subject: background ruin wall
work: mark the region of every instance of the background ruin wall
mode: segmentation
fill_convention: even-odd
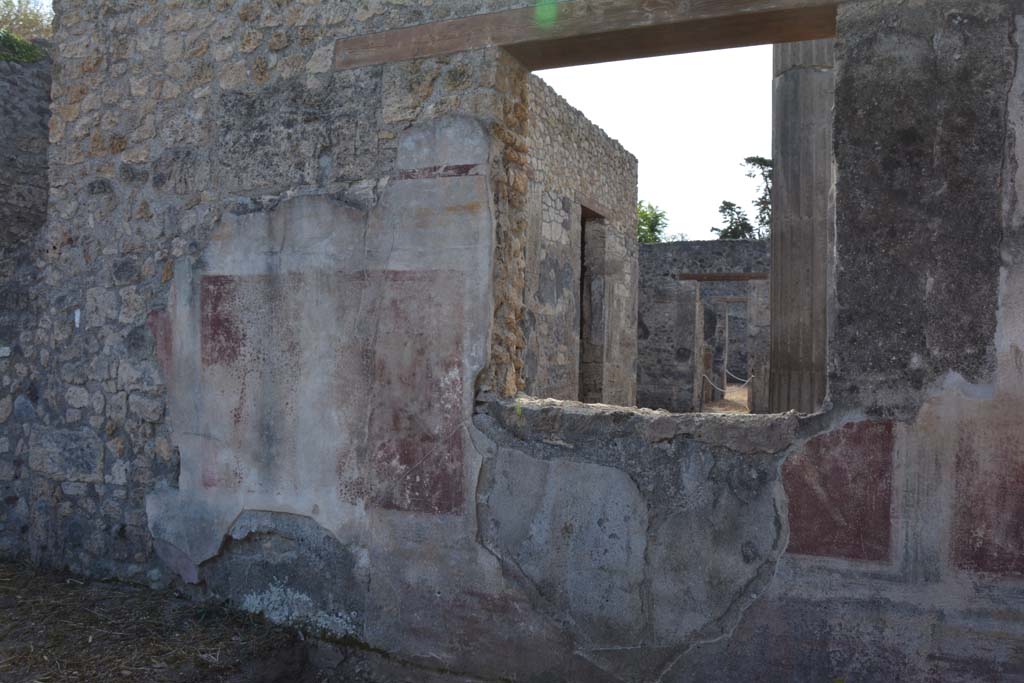
[[[588,402],[635,405],[636,391],[637,244],[635,234],[637,160],[569,105],[540,78],[531,76],[528,83],[530,183],[528,205],[530,230],[526,236],[526,315],[523,323],[525,392],[533,396],[575,400],[580,398],[580,373],[583,360],[599,366],[601,388]],[[590,222],[587,229],[589,253],[588,271],[595,279],[587,289],[590,330],[582,332],[599,339],[592,358],[581,359],[581,277],[584,210],[599,214],[603,220]]]
[[[707,374],[716,385],[723,386],[726,348],[730,349],[728,367],[735,376],[745,380],[754,375],[750,390],[755,398],[765,395],[762,388],[767,380],[768,332],[770,321],[764,276],[770,271],[770,246],[767,241],[747,240],[712,240],[640,245],[638,352],[638,406],[680,412],[700,411],[703,375]],[[751,274],[762,279],[717,280],[713,278],[732,274]],[[712,355],[711,368],[705,368],[703,353],[705,342]],[[726,346],[724,336],[727,329],[730,339],[743,339],[744,343]],[[743,303],[728,303],[725,299],[745,299]],[[731,318],[727,328],[724,316]],[[754,412],[768,412],[755,408]]]

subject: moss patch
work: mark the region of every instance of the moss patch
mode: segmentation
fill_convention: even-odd
[[[17,36],[5,29],[0,29],[0,61],[6,61],[22,63],[30,63],[39,61],[46,55],[45,51],[38,46]]]

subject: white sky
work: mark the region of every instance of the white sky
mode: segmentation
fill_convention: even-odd
[[[753,221],[756,212],[752,206],[758,183],[745,177],[742,159],[755,155],[771,157],[772,46],[753,47],[611,63],[536,72],[552,87],[639,159],[639,198],[666,210],[669,235],[682,232],[690,239],[715,239],[709,229],[720,225],[719,204],[726,198],[744,207]]]

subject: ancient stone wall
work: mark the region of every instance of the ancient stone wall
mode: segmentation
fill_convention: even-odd
[[[1024,382],[1020,350],[1024,316],[1021,253],[1024,141],[1024,3],[938,1],[908,5],[855,2],[841,7],[836,48],[836,270],[829,385],[831,407],[821,433],[787,459],[782,472],[789,503],[790,543],[774,584],[729,641],[698,649],[678,677],[728,681],[750,676],[862,679],[953,680],[1013,679],[1024,676],[1024,509],[1020,493],[1024,440],[1020,420]]]
[[[27,535],[30,525],[31,479],[28,475],[23,426],[35,391],[30,368],[37,358],[34,341],[33,302],[37,295],[38,271],[36,267],[35,239],[46,220],[48,187],[47,154],[51,62],[48,58],[31,64],[0,61],[0,175],[0,556],[24,557],[27,553]]]
[[[91,2],[57,5],[49,222],[36,245],[42,264],[37,327],[27,330],[35,356],[9,397],[18,408],[20,434],[10,442],[11,455],[21,462],[28,515],[20,541],[35,559],[85,572],[162,580],[170,576],[153,553],[154,516],[146,512],[146,497],[157,489],[175,490],[194,467],[209,457],[207,483],[235,476],[219,469],[219,453],[189,448],[185,436],[202,430],[174,421],[169,369],[180,356],[179,322],[173,291],[183,271],[196,273],[200,310],[215,329],[221,327],[217,297],[230,286],[201,288],[202,278],[290,273],[290,265],[244,271],[230,258],[209,272],[211,237],[245,216],[266,216],[277,206],[303,206],[301,196],[328,198],[342,211],[367,212],[413,180],[416,173],[500,184],[505,168],[502,154],[477,149],[469,163],[444,171],[396,166],[400,135],[412,125],[457,112],[480,121],[491,146],[491,130],[504,124],[496,82],[501,61],[493,51],[333,73],[333,41],[338,35],[400,20],[342,3],[315,6],[248,2],[199,8],[171,3],[141,6]],[[384,247],[396,262],[403,250],[427,247],[432,236],[426,227]],[[480,191],[452,214],[457,217],[503,209]],[[424,296],[457,296],[439,282],[421,286]],[[277,409],[275,393],[241,399]],[[392,9],[409,22],[425,19],[420,9]],[[252,322],[275,330],[287,321],[271,317]],[[475,372],[467,368],[460,382],[471,389]],[[412,286],[392,278],[393,288]]]
[[[641,278],[641,315],[638,335],[641,354],[638,365],[638,404],[643,407],[666,409],[677,413],[698,412],[701,404],[701,387],[699,381],[703,360],[704,339],[708,328],[714,329],[714,318],[709,319],[705,308],[701,303],[700,283],[666,278],[647,283]]]
[[[637,245],[635,231],[637,160],[570,105],[539,78],[530,76],[528,87],[530,181],[526,246],[526,309],[523,325],[526,344],[524,355],[525,390],[529,395],[565,399],[579,399],[581,366],[591,365],[584,371],[597,374],[600,379],[589,400],[629,406],[635,404]],[[581,284],[584,267],[592,277],[586,288],[588,320],[581,320],[582,300]],[[581,359],[581,333],[596,338],[589,358]]]
[[[640,441],[630,436],[593,462],[575,463],[516,432],[524,405],[503,405],[500,421],[473,422],[477,389],[505,391],[522,381],[525,287],[529,198],[528,74],[498,49],[335,71],[331,59],[335,36],[427,18],[418,7],[388,5],[389,19],[349,6],[245,2],[208,7],[58,2],[48,221],[34,244],[41,271],[29,333],[33,354],[13,392],[18,521],[4,528],[5,547],[24,549],[35,561],[93,575],[178,585],[265,615],[363,643],[428,669],[505,676],[512,661],[530,676],[599,680],[635,669],[631,652],[652,641],[657,669],[693,642],[720,636],[764,584],[785,542],[777,467],[796,425],[782,420],[756,438],[722,439],[715,425],[676,427],[644,414],[635,425]],[[534,173],[559,193],[604,216],[607,290],[608,376],[629,375],[614,388],[630,401],[636,272],[632,262],[635,160],[589,129],[581,140],[558,141],[579,117],[541,89],[550,118],[534,149],[552,156]],[[664,539],[728,509],[757,521],[757,528],[714,545],[729,591],[713,593]],[[719,491],[704,506],[681,507],[675,489],[640,491],[616,461],[623,454],[667,450],[691,484]],[[537,472],[555,487],[576,487],[581,495],[573,506],[518,507],[496,502],[507,490],[533,486]],[[651,595],[706,594],[680,607],[689,616],[680,624],[627,595],[638,580]],[[515,535],[519,522],[551,529],[551,564],[531,562],[532,543]],[[600,162],[620,164],[605,204],[579,198],[579,186],[599,187]],[[600,505],[619,499],[630,520],[595,526]],[[583,416],[611,437],[622,417],[610,412]],[[590,170],[570,179],[568,157],[577,142]],[[577,485],[607,476],[613,495],[593,497]]]
[[[770,270],[770,255],[768,242],[744,240],[712,240],[640,245],[638,404],[644,407],[669,409],[674,412],[700,411],[704,373],[723,388],[728,367],[734,382],[750,379],[755,368],[766,368],[768,341],[766,333],[769,320],[767,311],[750,311],[750,306],[766,306],[767,302],[758,284]],[[703,357],[705,346],[709,346],[712,357],[711,372],[705,373]],[[705,308],[704,314],[695,316],[691,310],[696,303]],[[696,318],[703,318],[702,330],[694,326]]]
[[[705,416],[496,397],[524,388],[530,210],[530,82],[525,71],[497,47],[335,71],[334,39],[510,6],[506,3],[106,2],[57,2],[48,222],[32,246],[40,272],[29,290],[31,324],[3,363],[3,550],[90,574],[176,584],[278,619],[350,639],[426,669],[487,679],[583,680],[904,679],[972,680],[1024,675],[1024,541],[1021,537],[1022,271],[1024,120],[1024,2],[935,0],[925,3],[843,2],[836,46],[836,271],[830,333],[830,396],[821,415]]]
[[[47,170],[47,135],[50,112],[50,59],[46,57],[35,63],[21,63],[0,61],[0,87],[4,96],[0,101],[0,119],[3,123],[4,134],[0,141],[0,185],[5,189],[0,198],[0,244],[6,251],[31,241],[46,219],[48,185]]]
[[[770,344],[771,321],[770,298],[770,286],[767,280],[750,281],[747,295],[748,299],[747,313],[745,318],[748,344],[747,353],[748,407],[752,413],[770,413],[769,394]]]

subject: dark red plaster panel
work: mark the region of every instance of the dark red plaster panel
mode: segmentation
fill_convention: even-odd
[[[215,365],[230,365],[237,359],[243,342],[243,332],[238,321],[238,305],[236,291],[236,277],[223,275],[207,275],[202,278],[200,287],[201,311],[201,346],[202,362],[204,367]]]
[[[787,460],[783,468],[784,486],[789,499],[790,541],[788,548],[789,553],[886,562],[890,557],[893,426],[891,422],[866,421],[846,425],[840,429],[811,439],[801,453]]]
[[[258,471],[252,485],[276,492],[294,486],[296,455],[308,441],[301,425],[302,415],[322,419],[326,431],[318,438],[329,447],[323,454],[336,462],[339,495],[346,501],[405,511],[451,514],[464,508],[462,339],[464,333],[463,274],[456,271],[373,271],[355,273],[287,274],[237,276],[207,275],[201,282],[201,337],[203,364],[210,379],[216,377],[215,397],[207,412],[231,424],[217,431],[226,448],[210,446],[203,460],[203,486],[235,489],[241,484],[244,467]],[[329,376],[331,404],[309,403],[327,398],[310,378],[320,371]],[[237,461],[237,453],[245,453],[245,467]]]
[[[432,513],[450,513],[463,509],[463,380],[461,370],[463,323],[463,275],[455,271],[386,272],[377,326],[372,373],[373,393],[368,431],[373,503],[383,508]]]
[[[398,172],[398,179],[403,180],[428,179],[450,177],[458,177],[481,174],[482,167],[474,164],[465,164],[461,165],[453,165],[437,166],[417,169],[403,170]]]
[[[956,493],[952,549],[953,564],[960,569],[1006,575],[1024,576],[1024,411],[1024,406],[1014,401],[996,403],[977,419],[962,422],[956,465]]]

